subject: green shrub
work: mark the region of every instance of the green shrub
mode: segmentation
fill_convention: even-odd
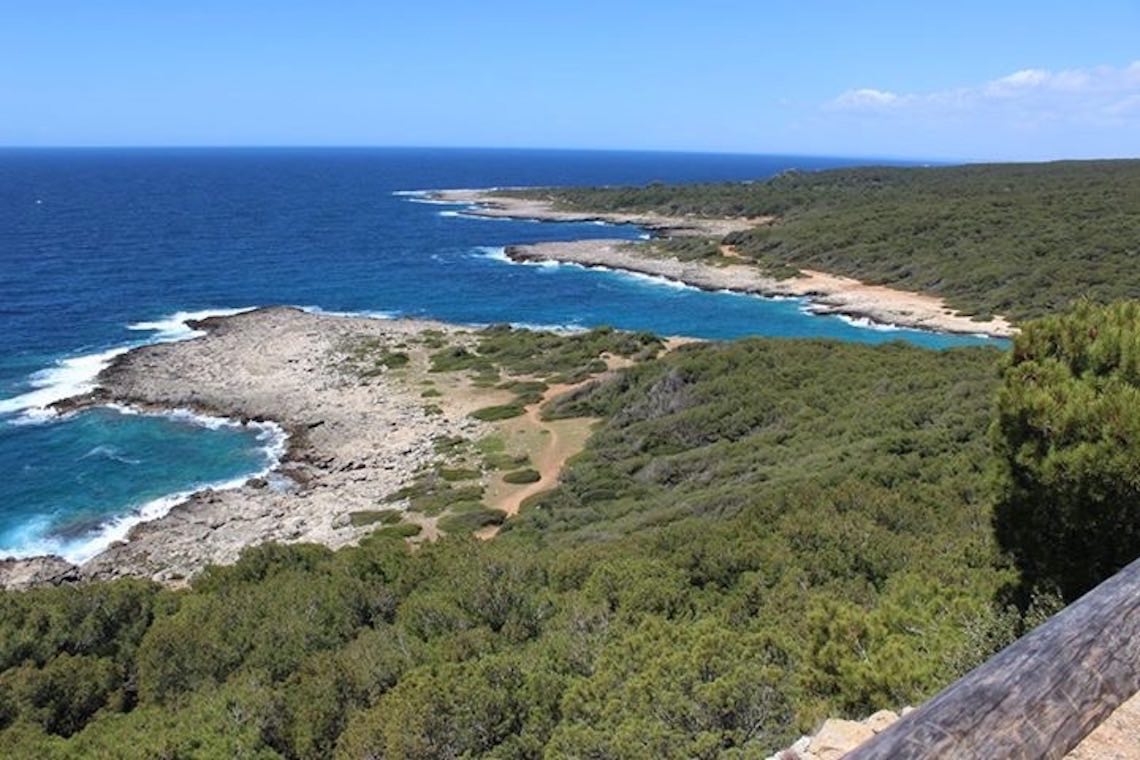
[[[449,482],[453,482],[477,479],[482,475],[478,470],[467,468],[440,468],[438,471],[441,478]]]
[[[491,525],[500,525],[506,520],[506,513],[500,510],[484,508],[455,514],[449,514],[440,519],[438,524],[440,529],[451,534],[458,534],[469,533]]]
[[[403,539],[413,537],[419,535],[422,531],[422,526],[414,523],[398,523],[400,524],[391,525],[378,529],[371,534],[372,537],[383,538]]]
[[[470,416],[481,421],[498,421],[517,417],[525,413],[525,408],[521,405],[517,403],[487,407],[476,410],[470,413]]]
[[[390,509],[382,510],[369,510],[357,511],[349,513],[350,524],[355,527],[360,527],[379,523],[385,525],[390,525],[398,523],[402,520],[403,514],[402,510]]]
[[[527,484],[537,482],[542,479],[539,472],[529,468],[505,473],[503,476],[503,482],[511,484]]]

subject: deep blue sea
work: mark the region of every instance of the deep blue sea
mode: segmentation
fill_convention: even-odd
[[[654,279],[577,267],[512,264],[501,253],[507,244],[595,237],[640,237],[635,227],[492,220],[464,216],[462,207],[426,203],[410,191],[443,188],[536,185],[580,185],[763,179],[786,169],[810,170],[862,163],[831,158],[557,151],[385,149],[252,149],[62,150],[0,150],[0,473],[0,557],[52,552],[83,561],[144,516],[155,516],[198,487],[235,483],[272,466],[281,448],[280,436],[270,428],[251,429],[185,414],[154,416],[107,408],[62,418],[43,413],[44,404],[87,389],[108,358],[130,346],[188,337],[183,318],[270,304],[290,304],[328,311],[424,317],[474,324],[501,322],[542,326],[583,327],[599,325],[709,338],[754,335],[831,338],[865,342],[904,340],[935,349],[985,340],[863,327],[838,318],[807,315],[800,302],[696,291]]]

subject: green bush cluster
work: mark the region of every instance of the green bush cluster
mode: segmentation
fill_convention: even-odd
[[[503,482],[510,484],[527,484],[537,482],[542,479],[539,471],[529,468],[504,473],[503,478]]]
[[[531,375],[559,382],[573,381],[605,369],[604,363],[598,368],[598,358],[605,353],[632,358],[644,358],[656,354],[662,346],[660,339],[648,333],[630,333],[603,327],[580,333],[562,335],[551,332],[516,329],[508,325],[494,325],[478,332],[477,347],[453,346],[434,353],[431,358],[433,371],[452,371],[465,370],[483,373],[507,372],[514,375]],[[533,393],[536,386],[518,390],[522,394]]]
[[[131,580],[0,595],[0,745],[10,757],[592,757],[764,757],[829,715],[857,715],[921,700],[984,658],[1019,631],[1020,618],[993,601],[1014,574],[1003,567],[992,537],[986,485],[988,407],[997,385],[995,350],[973,349],[936,353],[899,345],[876,348],[818,342],[747,341],[729,345],[695,345],[633,368],[563,404],[567,410],[604,417],[602,425],[555,490],[535,501],[491,543],[454,534],[414,550],[387,534],[419,526],[393,525],[340,552],[303,544],[248,549],[234,566],[211,568],[180,593]],[[441,478],[412,487],[408,498],[454,501],[457,489]],[[502,519],[475,503],[460,511],[464,529]]]
[[[1000,499],[994,516],[998,540],[1014,556],[1023,574],[1026,594],[1039,587],[1058,590],[1070,602],[1140,556],[1140,303],[1123,301],[1104,308],[1084,302],[1074,312],[1025,324],[1005,362],[993,431]]]

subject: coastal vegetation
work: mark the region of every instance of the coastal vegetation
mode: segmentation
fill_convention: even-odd
[[[247,550],[234,566],[209,568],[181,592],[137,580],[0,594],[0,742],[12,756],[241,757],[763,757],[830,714],[858,715],[923,699],[1001,647],[1052,607],[1047,597],[1025,610],[1007,603],[1006,591],[1019,579],[993,539],[988,433],[1001,353],[981,348],[934,352],[898,344],[876,347],[806,341],[748,340],[725,344],[691,344],[657,357],[657,345],[613,332],[645,354],[635,365],[590,382],[546,409],[548,416],[599,417],[602,423],[553,490],[536,495],[510,520],[481,504],[482,489],[453,468],[425,477],[402,496],[457,523],[448,537],[410,549],[386,513],[376,510],[376,531],[357,546],[335,551],[308,545],[265,545]],[[535,361],[534,340],[571,359],[532,369],[546,380],[592,362],[571,348],[574,338],[501,330],[498,368]],[[437,440],[440,453],[504,454],[507,447],[494,440]],[[468,532],[491,524],[501,530],[494,541],[476,541]],[[483,349],[474,345],[462,361],[482,365]]]
[[[943,296],[952,308],[981,316],[999,313],[1016,320],[1049,315],[1084,297],[1100,304],[1123,298],[1140,298],[1140,272],[1135,265],[1140,246],[1140,161],[1074,161],[1045,164],[974,165],[947,167],[879,167],[784,173],[767,181],[698,185],[546,189],[515,192],[581,212],[617,212],[755,218],[755,228],[662,251],[686,257],[713,256],[718,243],[728,244],[766,270],[785,275],[788,268],[820,270],[868,282]]]
[[[1018,562],[1026,592],[1046,585],[1071,602],[1140,555],[1140,456],[1140,303],[1123,301],[1102,309],[1084,302],[1072,312],[1027,324],[1003,364],[1003,376],[993,428],[1000,492],[994,516],[998,540]]]

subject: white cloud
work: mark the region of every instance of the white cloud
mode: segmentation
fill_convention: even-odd
[[[896,93],[870,88],[865,88],[846,91],[833,102],[835,106],[844,109],[851,109],[874,108],[889,106],[898,102],[900,98]]]
[[[1103,66],[1055,71],[1042,68],[1026,68],[983,83],[945,90],[911,93],[898,93],[872,88],[853,89],[843,93],[825,105],[828,110],[889,113],[908,117],[942,117],[950,113],[985,112],[988,118],[1010,120],[1025,125],[1034,121],[1109,122],[1119,125],[1123,118],[1140,116],[1140,60],[1123,67]]]

